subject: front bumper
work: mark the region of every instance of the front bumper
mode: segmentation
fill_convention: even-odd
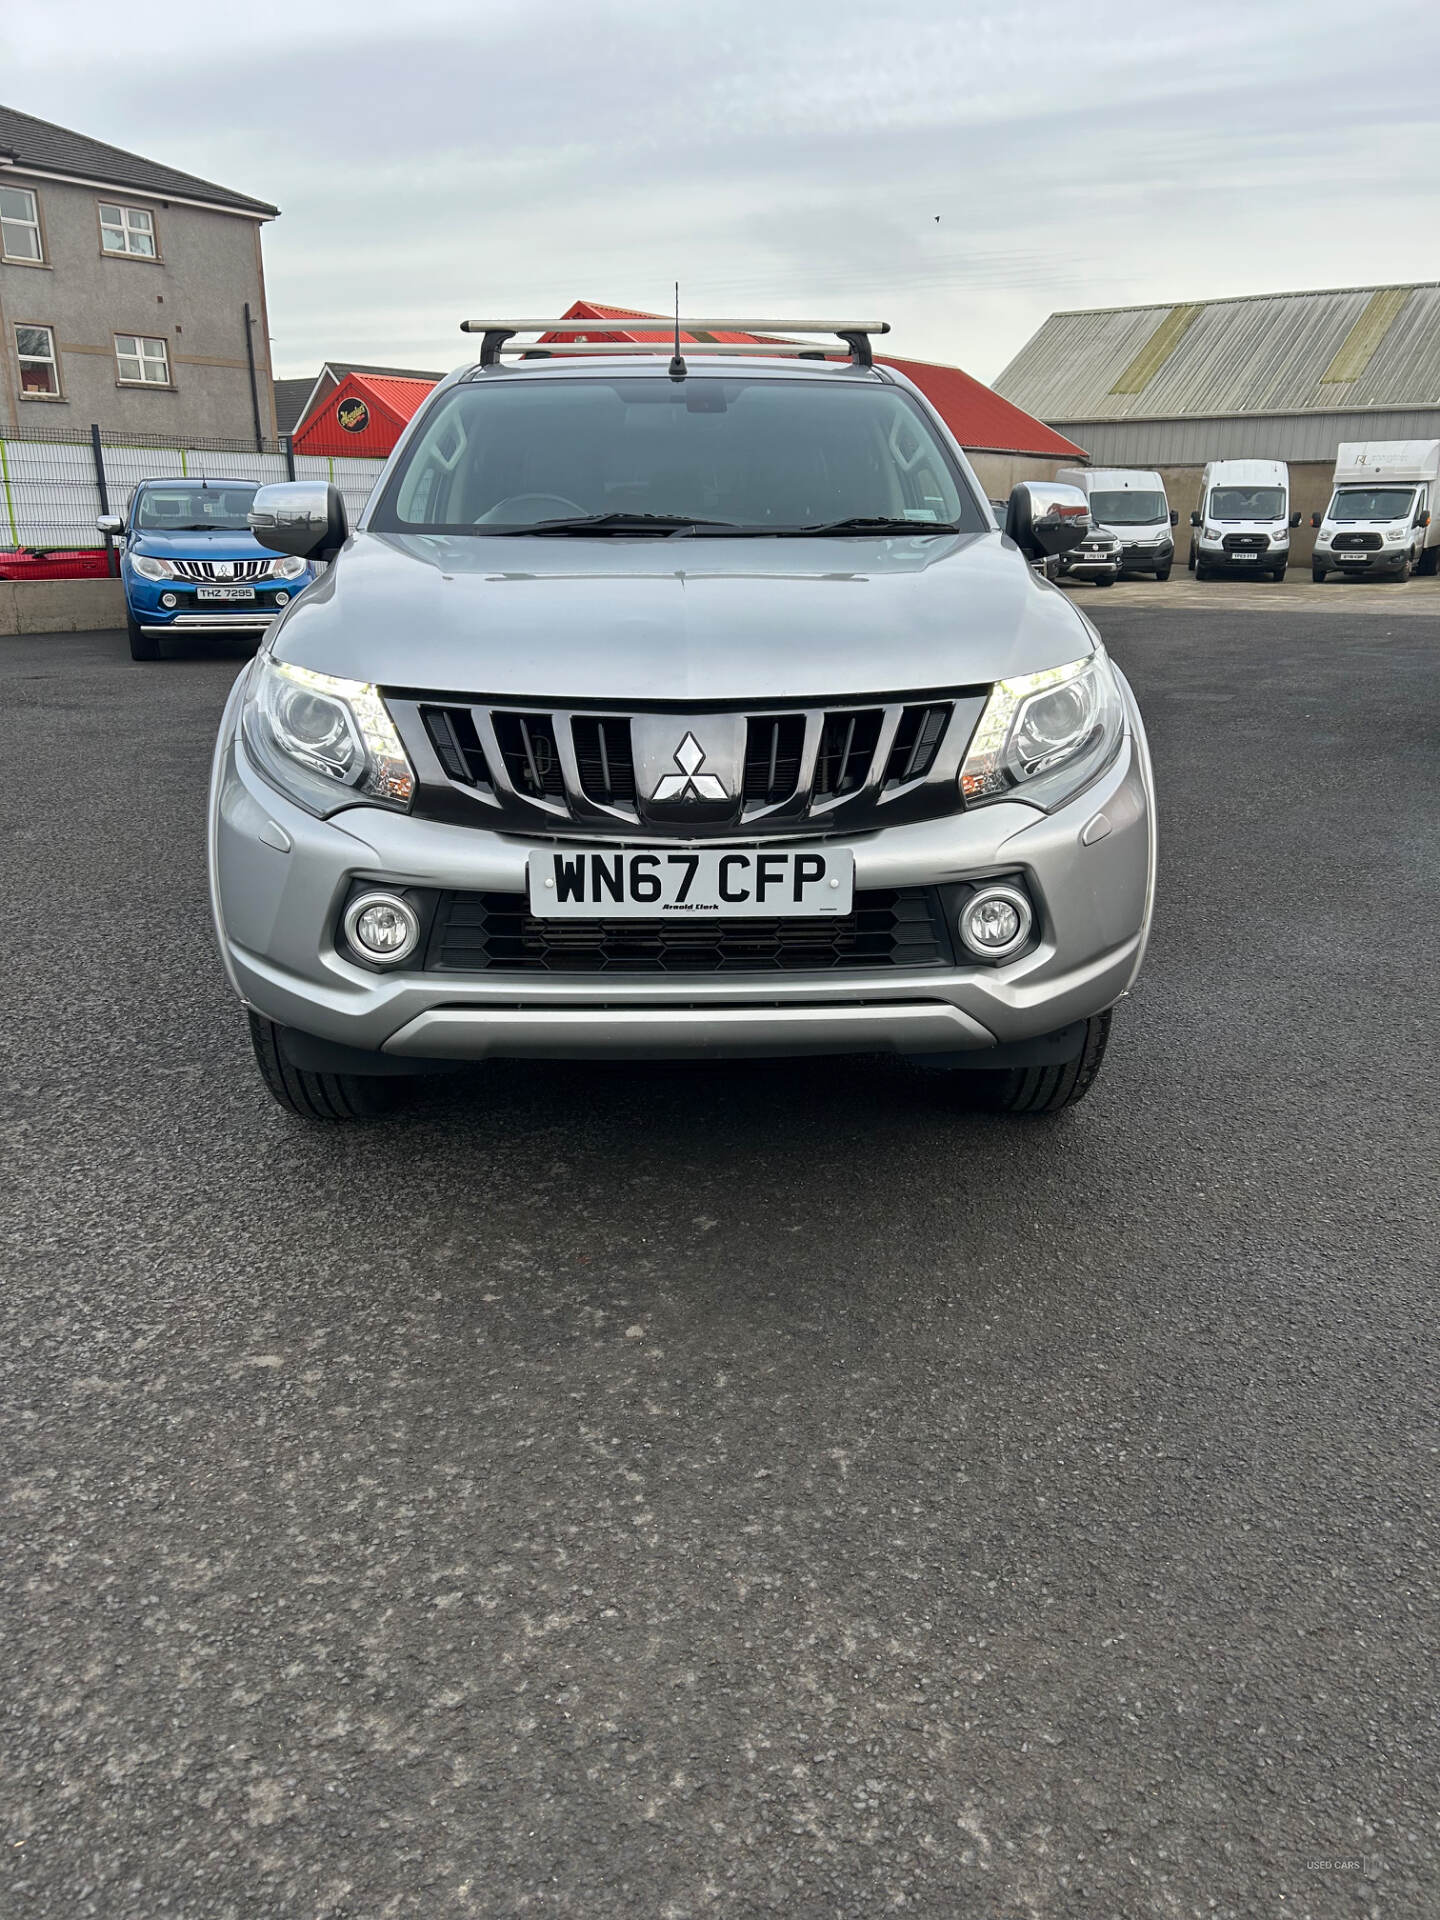
[[[126,566],[123,576],[127,606],[130,616],[145,633],[195,632],[256,634],[266,632],[309,582],[310,575],[294,581],[264,579],[255,583],[253,599],[233,602],[201,600],[198,596],[202,583],[179,579],[147,581]],[[161,604],[161,595],[173,596],[177,604],[170,609]]]
[[[1083,795],[1050,816],[1013,802],[835,841],[855,852],[857,889],[930,885],[1022,870],[1039,909],[1041,939],[1028,953],[1007,965],[802,974],[563,974],[374,972],[351,963],[335,947],[335,928],[352,881],[523,894],[527,855],[542,842],[359,806],[322,822],[295,806],[260,777],[235,737],[239,686],[222,723],[210,794],[210,877],[217,934],[229,980],[242,1000],[280,1025],[340,1046],[414,1060],[502,1057],[715,1057],[887,1051],[926,1055],[966,1053],[1031,1040],[1104,1010],[1129,989],[1144,956],[1154,889],[1153,785],[1143,730],[1127,692],[1130,727],[1116,761]]]
[[[1376,550],[1365,550],[1337,553],[1327,549],[1316,549],[1313,554],[1313,565],[1347,574],[1397,574],[1411,555],[1408,547]]]
[[[1197,545],[1196,552],[1198,563],[1216,572],[1232,572],[1237,575],[1266,573],[1289,564],[1291,549],[1288,545],[1261,551],[1252,550],[1248,555],[1241,556],[1218,547]]]
[[[1122,544],[1121,563],[1124,570],[1146,572],[1167,569],[1173,564],[1174,546],[1172,541],[1166,541],[1156,545]]]

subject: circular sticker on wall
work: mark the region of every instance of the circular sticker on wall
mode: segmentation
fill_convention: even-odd
[[[361,400],[348,397],[337,405],[337,419],[342,429],[354,433],[362,432],[369,424],[370,418],[367,405]]]

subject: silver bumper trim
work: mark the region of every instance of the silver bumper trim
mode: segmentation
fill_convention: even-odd
[[[440,1007],[424,1012],[399,1029],[383,1047],[387,1054],[451,1059],[484,1057],[705,1058],[882,1052],[913,1053],[970,1051],[994,1046],[994,1035],[956,1007],[938,1000],[888,1003],[751,1007],[746,1006],[547,1008]]]
[[[178,629],[219,631],[242,630],[263,631],[279,617],[277,612],[266,611],[239,615],[177,614],[170,622],[162,624],[141,624],[140,632],[161,635]]]

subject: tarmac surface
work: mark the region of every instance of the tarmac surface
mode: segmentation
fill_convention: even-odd
[[[1173,606],[1146,584],[1085,595],[1148,715],[1163,815],[1155,942],[1091,1099],[1055,1121],[995,1122],[952,1112],[941,1080],[879,1061],[671,1068],[507,1066],[431,1087],[408,1114],[375,1128],[307,1130],[264,1095],[211,946],[203,876],[203,800],[213,729],[240,656],[132,664],[116,634],[0,641],[5,983],[0,1330],[0,1766],[5,1920],[292,1920],[465,1915],[690,1916],[1415,1916],[1436,1912],[1437,1444],[1436,760],[1440,625],[1337,584],[1332,615]]]

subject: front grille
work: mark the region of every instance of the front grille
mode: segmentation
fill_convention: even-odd
[[[1225,534],[1222,543],[1224,550],[1228,552],[1266,552],[1269,547],[1268,536],[1261,534]]]
[[[243,559],[219,562],[207,560],[177,559],[171,562],[177,578],[202,582],[250,583],[268,577],[272,562],[267,559]],[[216,570],[221,567],[227,570],[222,573]]]
[[[554,832],[556,818],[611,834],[640,826],[664,839],[755,828],[767,834],[793,830],[822,815],[828,829],[936,817],[959,810],[958,768],[989,689],[903,696],[892,704],[869,702],[757,711],[684,713],[648,708],[625,712],[541,709],[518,703],[506,706],[386,688],[385,698],[420,778],[413,810],[424,817],[471,820],[477,799],[487,807],[487,825]],[[701,749],[701,791],[675,798],[676,769],[687,771],[696,745]],[[691,733],[695,738],[683,764],[678,751]]]
[[[1384,546],[1381,534],[1370,532],[1337,533],[1332,540],[1332,549],[1342,551],[1372,551],[1379,550]]]
[[[446,892],[439,895],[425,958],[426,969],[449,972],[640,973],[644,974],[795,973],[937,967],[953,963],[953,956],[938,895],[932,888],[859,890],[849,916],[804,919],[544,920],[532,917],[523,894]]]

